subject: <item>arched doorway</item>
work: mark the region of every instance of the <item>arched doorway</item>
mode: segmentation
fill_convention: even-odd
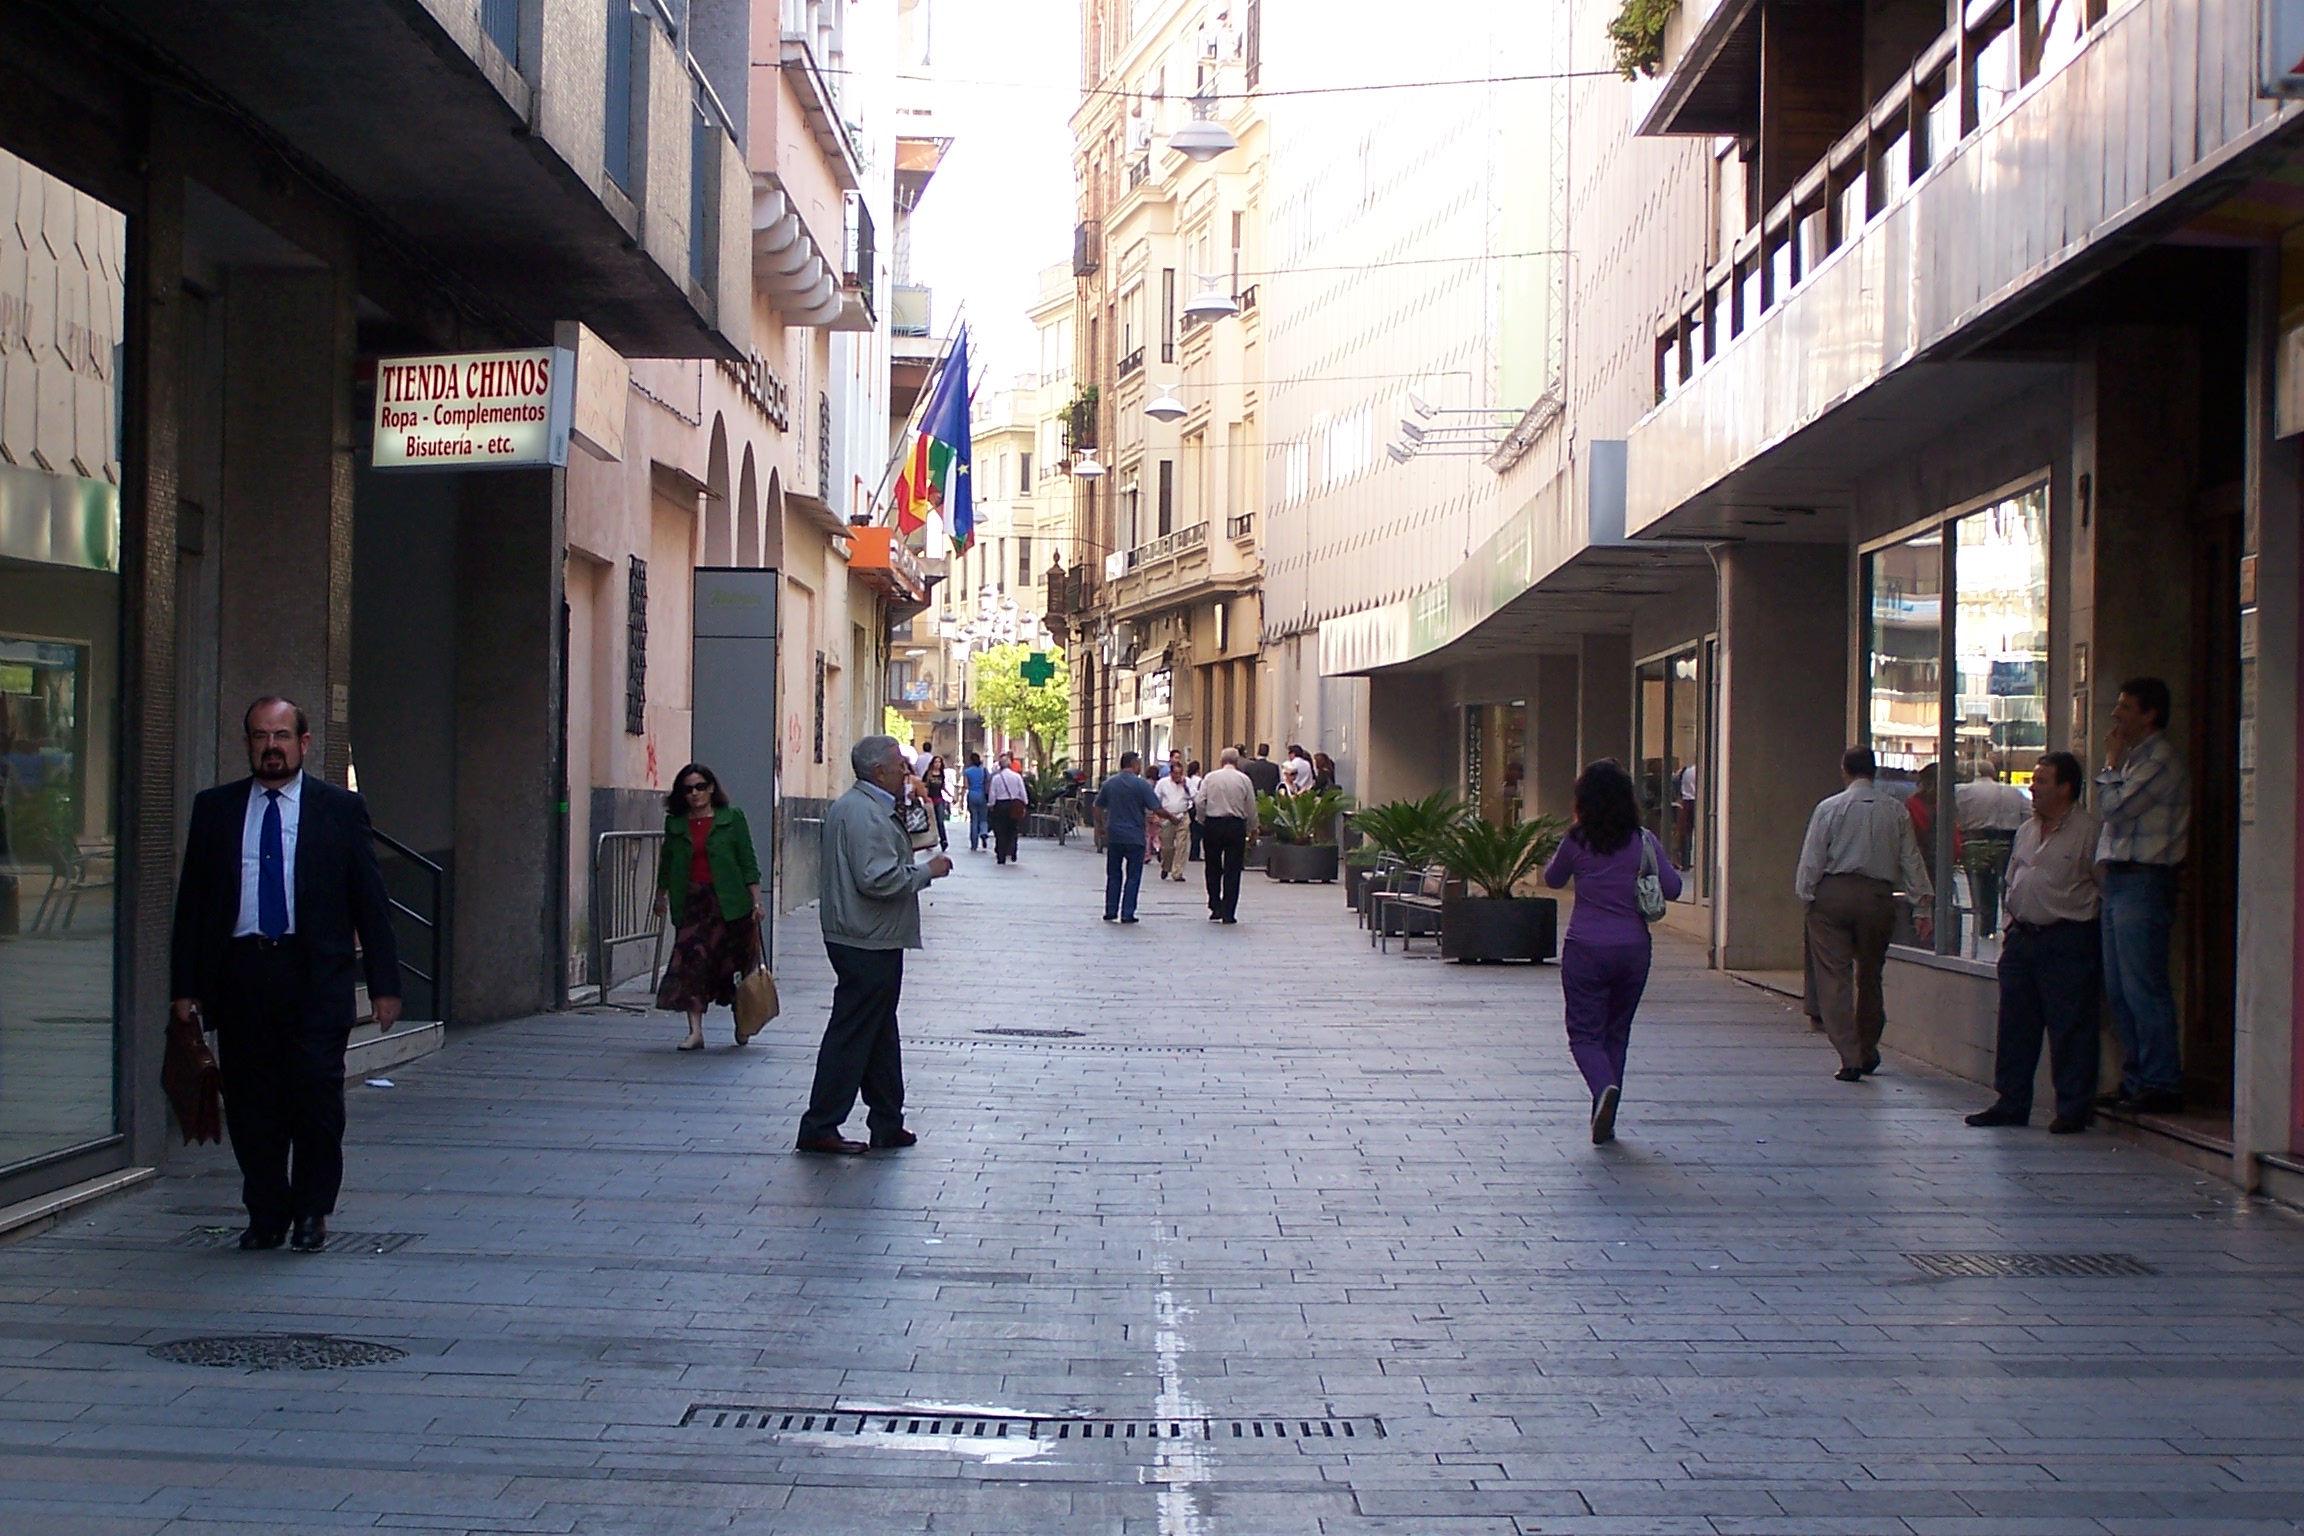
[[[709,566],[726,566],[732,563],[734,550],[731,535],[730,473],[724,417],[715,416],[709,450],[706,498],[703,511],[704,533],[700,563]]]

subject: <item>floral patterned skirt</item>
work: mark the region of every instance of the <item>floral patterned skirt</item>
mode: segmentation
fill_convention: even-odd
[[[717,894],[711,882],[691,883],[683,906],[684,918],[676,933],[671,954],[657,994],[657,1007],[674,1012],[702,1011],[712,1005],[733,1006],[737,975],[750,965],[757,923],[748,916],[731,924],[723,919]]]

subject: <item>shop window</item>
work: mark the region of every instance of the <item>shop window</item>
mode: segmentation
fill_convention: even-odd
[[[16,216],[0,228],[0,397],[10,404],[0,431],[0,749],[0,1173],[106,1140],[117,1133],[115,940],[120,601],[119,507],[125,215],[2,151]],[[72,303],[33,303],[27,296],[70,295]]]
[[[1664,847],[1674,865],[1692,876],[1683,883],[1682,900],[1694,901],[1709,890],[1703,873],[1708,865],[1709,819],[1704,813],[1704,748],[1706,721],[1706,673],[1699,647],[1692,646],[1639,665],[1636,728],[1641,757],[1636,778],[1644,823]]]
[[[1973,510],[1866,556],[1867,663],[1866,736],[1881,762],[1881,784],[1903,797],[1936,889],[1935,951],[1980,960],[1997,959],[2002,925],[1998,898],[2022,800],[1996,785],[2022,791],[2046,745],[2049,635],[2047,486],[2042,484]],[[1901,920],[1899,940],[1916,942],[1908,910]]]
[[[1465,797],[1490,824],[1505,828],[1524,820],[1523,789],[1525,778],[1527,713],[1525,699],[1500,703],[1470,706],[1465,708],[1464,761]]]

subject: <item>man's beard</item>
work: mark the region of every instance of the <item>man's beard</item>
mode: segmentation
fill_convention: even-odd
[[[267,777],[285,777],[290,770],[284,753],[276,749],[266,750],[259,762],[259,775]]]

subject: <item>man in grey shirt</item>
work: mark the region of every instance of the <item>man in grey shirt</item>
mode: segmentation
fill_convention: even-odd
[[[1806,936],[1816,992],[1810,1012],[1820,1018],[1842,1061],[1837,1080],[1854,1083],[1880,1065],[1879,1042],[1884,1028],[1883,969],[1896,915],[1894,894],[1899,885],[1913,898],[1916,929],[1924,941],[1932,937],[1933,888],[1904,805],[1876,786],[1877,760],[1870,747],[1850,747],[1842,758],[1843,792],[1822,801],[1811,815],[1796,875],[1796,892],[1806,907]]]
[[[904,1093],[897,1022],[905,949],[922,947],[918,893],[953,868],[942,854],[918,867],[897,805],[910,769],[902,744],[892,736],[874,735],[857,742],[850,755],[857,782],[824,812],[820,861],[820,924],[837,981],[828,1026],[819,1052],[810,1103],[800,1123],[797,1151],[851,1156],[868,1151],[868,1144],[844,1138],[840,1131],[860,1091],[868,1108],[869,1149],[907,1148],[918,1138],[903,1125]]]

